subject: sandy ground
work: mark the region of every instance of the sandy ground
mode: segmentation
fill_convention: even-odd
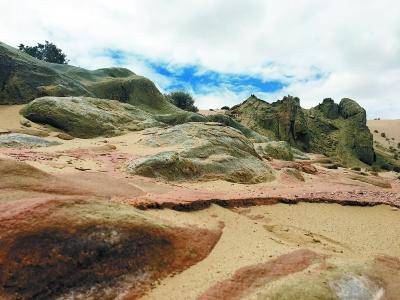
[[[177,149],[173,147],[149,147],[140,143],[146,132],[132,132],[118,137],[106,138],[62,140],[56,137],[53,129],[35,125],[28,128],[20,124],[21,118],[18,113],[21,106],[0,106],[0,132],[32,130],[49,133],[46,139],[61,141],[62,145],[32,149],[0,148],[0,158],[12,159],[29,164],[51,175],[52,183],[40,182],[31,191],[17,187],[0,189],[0,217],[9,218],[29,212],[30,206],[65,197],[84,197],[91,196],[102,197],[106,200],[129,204],[141,208],[157,207],[174,209],[146,210],[150,214],[178,225],[183,224],[213,229],[223,227],[222,237],[207,258],[181,273],[164,279],[142,299],[195,299],[201,295],[203,299],[225,299],[206,296],[215,293],[215,283],[232,280],[238,270],[262,264],[267,269],[272,260],[277,259],[271,266],[282,264],[278,258],[297,250],[307,249],[325,257],[328,263],[351,263],[368,264],[378,256],[400,257],[400,209],[400,181],[394,172],[381,173],[377,176],[362,170],[366,175],[359,172],[341,168],[334,170],[327,169],[315,162],[316,174],[303,174],[304,181],[286,176],[283,170],[299,162],[284,162],[275,160],[269,163],[276,173],[276,181],[252,185],[236,184],[223,181],[195,182],[167,182],[128,174],[125,170],[126,164],[131,160],[162,151]],[[377,128],[396,140],[400,139],[397,122],[383,121],[369,121],[370,128]],[[251,288],[244,298],[257,299]],[[282,204],[282,202],[299,203],[295,205]],[[297,271],[303,273],[311,270],[305,265],[306,270]],[[190,212],[180,212],[176,210],[193,210]],[[339,204],[368,206],[343,206]],[[267,281],[263,281],[259,286],[264,286]],[[214,203],[231,208],[224,208]],[[274,281],[279,279],[271,276]]]
[[[299,249],[306,248],[321,254],[329,255],[332,261],[358,260],[362,262],[377,255],[400,256],[400,245],[398,241],[400,229],[400,212],[387,206],[365,207],[346,207],[335,204],[310,204],[305,203],[294,205],[281,204],[266,206],[259,206],[229,210],[215,205],[202,211],[186,213],[167,210],[150,210],[150,214],[176,222],[212,228],[220,221],[225,225],[221,239],[207,258],[178,275],[165,279],[143,299],[194,299],[217,282],[231,277],[237,269],[250,265],[262,263],[283,254]]]
[[[400,143],[400,119],[398,120],[368,120],[367,125],[372,133],[374,138],[374,140],[378,142],[386,147],[392,146],[396,148],[398,143]],[[380,133],[385,133],[386,138],[382,137]],[[386,140],[387,137],[390,140]]]

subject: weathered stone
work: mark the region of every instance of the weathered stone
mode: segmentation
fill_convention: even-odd
[[[58,98],[60,97],[44,97],[37,99],[26,105],[21,112],[25,118],[38,123],[48,124],[54,127],[62,130],[73,136],[78,137],[87,138],[99,136],[113,136],[118,135],[125,131],[133,131],[156,126],[164,126],[164,124],[157,121],[149,114],[134,106],[116,101],[94,98],[72,97]]]
[[[219,179],[242,183],[255,183],[274,179],[271,169],[266,165],[255,151],[251,142],[237,130],[217,123],[187,123],[162,130],[152,134],[146,135],[146,139],[141,142],[154,147],[170,147],[174,146],[178,149],[174,151],[165,151],[149,157],[131,161],[128,165],[127,169],[130,173],[134,174],[171,180],[214,180]]]
[[[19,147],[24,148],[45,147],[57,145],[60,145],[61,143],[55,141],[51,141],[44,139],[40,137],[24,134],[16,133],[10,133],[8,134],[4,134],[0,135],[0,147]]]
[[[270,142],[255,144],[255,148],[257,152],[260,156],[268,158],[268,157],[276,159],[285,160],[291,161],[294,158],[292,150],[290,146],[287,142],[283,141],[270,141]]]
[[[299,99],[289,96],[271,104],[252,96],[240,105],[234,107],[227,113],[243,124],[256,131],[277,140],[283,140],[303,151],[319,153],[335,158],[345,165],[353,166],[373,163],[375,158],[372,135],[366,125],[366,114],[364,109],[351,99],[343,99],[338,106],[332,99],[326,99],[316,107],[308,110],[300,108]]]

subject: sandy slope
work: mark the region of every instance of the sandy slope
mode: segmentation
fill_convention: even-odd
[[[269,206],[260,206],[229,210],[216,206],[197,212],[184,213],[166,210],[150,212],[154,215],[185,223],[213,227],[216,222],[223,222],[225,226],[222,237],[212,252],[207,258],[178,275],[165,279],[143,299],[195,299],[217,282],[231,277],[236,270],[246,266],[263,263],[284,254],[299,249],[309,249],[318,253],[328,255],[332,262],[352,260],[357,260],[361,263],[377,255],[400,256],[400,245],[398,241],[400,226],[400,212],[386,206],[368,207],[346,207],[334,204],[303,204],[293,205],[280,204]]]
[[[400,144],[400,119],[396,120],[370,120],[366,123],[373,135],[375,140],[380,143],[386,147],[392,146],[396,147],[399,142]],[[389,141],[385,138],[380,135],[384,132]]]

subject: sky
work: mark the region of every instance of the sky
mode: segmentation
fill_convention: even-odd
[[[125,67],[140,75],[150,78],[162,92],[167,93],[174,90],[185,90],[193,94],[198,107],[204,109],[236,105],[252,94],[271,103],[287,94],[300,97],[302,106],[308,108],[316,105],[329,96],[337,102],[346,97],[356,100],[367,110],[368,118],[400,118],[400,0],[337,0],[333,1],[313,0],[185,0],[130,0],[78,0],[59,1],[49,0],[0,0],[0,41],[13,46],[21,44],[30,45],[47,40],[53,42],[67,54],[71,64],[90,69],[115,66]]]

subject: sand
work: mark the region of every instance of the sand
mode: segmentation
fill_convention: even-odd
[[[371,133],[373,134],[374,140],[386,147],[392,146],[396,148],[398,143],[400,143],[400,120],[368,120],[367,125],[370,129]],[[386,138],[382,137],[380,133],[385,133]],[[375,132],[376,129],[379,132]],[[386,140],[387,137],[390,140]]]
[[[205,210],[187,213],[167,210],[152,210],[150,213],[161,218],[166,218],[174,222],[212,228],[221,222],[225,225],[221,239],[207,258],[183,272],[164,280],[142,299],[194,299],[217,282],[230,278],[236,270],[246,266],[263,263],[286,253],[300,249],[309,249],[318,253],[329,255],[332,261],[357,260],[361,262],[377,255],[400,256],[399,234],[400,230],[400,212],[387,206],[365,207],[347,207],[335,204],[314,204],[305,203],[294,205],[281,204],[266,206],[257,206],[232,210],[225,209],[215,205]]]
[[[151,147],[139,143],[147,131],[128,133],[119,137],[105,138],[61,140],[57,137],[55,129],[34,124],[30,129],[22,126],[19,111],[22,106],[0,106],[0,131],[17,131],[31,129],[48,132],[46,139],[61,141],[62,145],[32,149],[0,148],[0,158],[13,159],[27,163],[53,176],[54,182],[43,181],[32,190],[25,190],[17,187],[0,190],[1,215],[8,217],[22,213],[29,213],[30,206],[37,205],[68,196],[78,200],[82,197],[95,196],[105,200],[128,204],[138,207],[160,207],[191,210],[205,208],[197,211],[181,212],[168,209],[146,210],[149,214],[177,225],[187,224],[204,228],[214,229],[223,227],[223,234],[211,253],[203,260],[181,273],[164,279],[142,299],[195,299],[217,283],[229,280],[242,268],[262,265],[267,268],[273,260],[280,262],[283,256],[304,249],[325,257],[329,263],[347,264],[355,262],[363,264],[369,263],[378,256],[400,257],[400,210],[394,207],[400,207],[400,181],[394,172],[362,175],[358,172],[342,168],[330,171],[315,163],[317,174],[303,174],[305,182],[282,176],[282,170],[289,163],[275,160],[269,163],[276,174],[276,181],[251,185],[232,183],[218,180],[206,182],[169,182],[127,174],[125,167],[130,160],[179,147]],[[369,126],[381,126],[378,131],[385,130],[388,137],[399,139],[397,121],[382,121],[370,121]],[[365,205],[388,204],[370,207],[346,206],[319,202]],[[295,205],[282,204],[278,201],[300,202]],[[364,176],[370,180],[354,180],[355,176]],[[219,203],[232,208],[225,208],[211,203]],[[257,299],[250,292],[246,297]],[[384,181],[385,185],[379,186],[375,183]],[[307,201],[315,203],[301,203]]]

